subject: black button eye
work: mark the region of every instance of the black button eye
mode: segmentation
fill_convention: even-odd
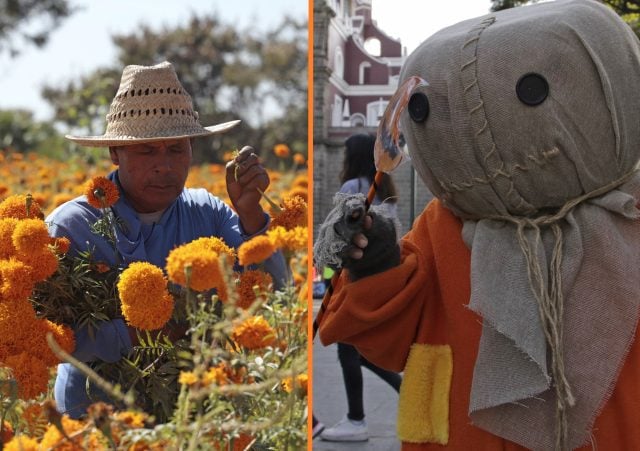
[[[549,91],[549,86],[546,80],[542,75],[534,73],[529,73],[522,76],[517,82],[516,91],[519,100],[523,103],[530,106],[535,106],[540,104],[547,98]]]
[[[412,94],[409,100],[408,107],[408,111],[410,116],[413,121],[418,122],[423,122],[428,117],[429,111],[429,103],[426,94],[421,92],[417,92]]]

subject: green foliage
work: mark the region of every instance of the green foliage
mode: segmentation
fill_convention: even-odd
[[[65,141],[50,123],[35,121],[31,112],[24,110],[0,110],[0,149],[15,151],[23,153],[32,152],[37,152],[47,156],[58,157],[62,157],[66,155],[65,149],[66,145]]]
[[[68,17],[77,10],[70,6],[68,0],[0,0],[0,52],[6,51],[13,57],[17,56],[20,52],[17,47],[22,43],[30,44],[40,47],[45,45],[51,32],[55,30],[63,20]],[[38,24],[37,28],[32,27],[34,23]]]

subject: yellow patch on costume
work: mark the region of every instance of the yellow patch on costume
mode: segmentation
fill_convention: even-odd
[[[400,391],[400,395],[397,426],[398,436],[402,441],[413,443],[434,443],[447,445],[449,436],[449,402],[451,382],[453,368],[452,351],[449,345],[414,344],[411,348],[404,371],[403,380]]]

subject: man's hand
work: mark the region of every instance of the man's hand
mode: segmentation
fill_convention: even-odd
[[[262,208],[259,203],[261,199],[261,195],[258,189],[264,192],[270,184],[269,176],[251,147],[245,146],[234,159],[226,164],[226,182],[228,195],[239,217],[244,230],[249,235],[255,233],[265,225],[265,219]]]

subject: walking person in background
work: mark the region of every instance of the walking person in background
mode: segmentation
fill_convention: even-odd
[[[364,412],[363,399],[363,383],[362,366],[366,367],[377,375],[398,392],[403,378],[397,373],[385,370],[374,365],[361,355],[351,344],[337,343],[337,352],[343,375],[348,405],[348,412],[339,422],[332,427],[325,429],[320,436],[323,440],[332,441],[365,441],[369,439],[369,434]],[[341,184],[340,193],[352,194],[361,193],[366,195],[374,179],[376,171],[374,160],[374,153],[375,137],[367,134],[354,134],[345,141],[345,157],[343,163],[343,169],[340,175]],[[389,175],[385,174],[372,204],[384,204],[391,215],[396,216],[396,203],[397,199],[395,186]]]

